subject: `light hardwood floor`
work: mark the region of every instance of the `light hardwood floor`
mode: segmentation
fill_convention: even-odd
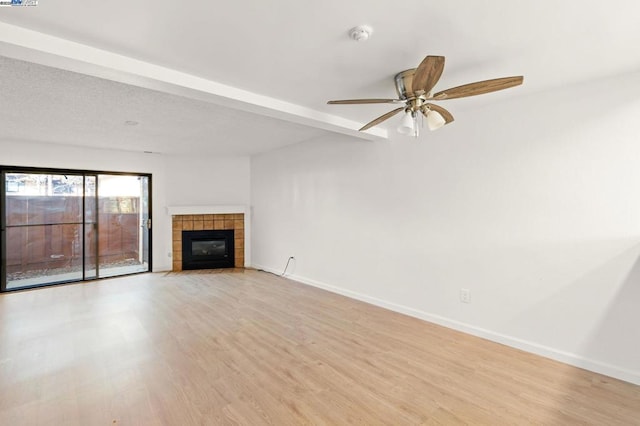
[[[218,425],[361,424],[370,425],[459,424],[640,425],[640,387],[569,366],[261,272],[237,270],[232,272],[149,274],[0,295],[0,425]]]

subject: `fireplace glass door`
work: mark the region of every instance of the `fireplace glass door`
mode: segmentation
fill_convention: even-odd
[[[204,230],[200,231],[182,231],[182,269],[186,270],[201,269],[224,268],[233,268],[235,263],[234,254],[234,230]]]
[[[192,256],[196,257],[203,256],[226,257],[228,256],[228,252],[226,242],[224,239],[211,239],[200,241],[196,240],[192,241],[191,246],[191,252]]]

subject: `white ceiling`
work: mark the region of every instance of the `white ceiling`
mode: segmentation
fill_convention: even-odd
[[[444,1],[325,0],[320,2],[292,0],[225,2],[210,1],[182,2],[164,0],[125,2],[41,0],[38,7],[0,8],[0,21],[195,76],[237,89],[238,103],[228,94],[213,100],[199,96],[177,96],[178,92],[162,93],[162,86],[145,84],[138,87],[5,59],[0,62],[2,75],[0,109],[15,111],[0,118],[0,139],[25,139],[165,152],[175,151],[176,142],[195,152],[251,154],[323,135],[328,131],[346,133],[390,109],[388,105],[326,106],[327,99],[394,96],[393,74],[416,66],[426,54],[445,55],[448,61],[438,89],[495,77],[525,75],[524,86],[476,98],[444,101],[457,120],[467,119],[477,105],[639,70],[640,6],[637,1],[619,0],[615,2],[524,0]],[[45,57],[60,53],[56,43],[30,42],[30,55],[16,54],[15,46],[22,44],[19,33],[0,28],[0,54],[51,64]],[[370,41],[358,43],[347,38],[348,29],[366,23],[375,29]],[[269,97],[247,113],[236,109],[252,105],[251,94]],[[140,126],[124,127],[124,120],[140,121]],[[93,55],[87,54],[77,62],[92,62]],[[25,72],[30,79],[7,77]],[[332,115],[355,121],[340,123]]]

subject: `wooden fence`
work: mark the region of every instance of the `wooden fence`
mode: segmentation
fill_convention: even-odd
[[[95,249],[97,240],[100,266],[125,261],[139,259],[139,244],[140,230],[139,199],[131,197],[101,197],[98,201],[98,219],[96,228],[94,206],[89,206],[85,212],[87,224],[83,227],[83,198],[75,196],[10,196],[6,197],[7,226],[6,231],[7,239],[7,273],[23,272],[53,269],[68,269],[75,270],[82,267],[83,249],[83,229],[86,234],[87,261],[90,266],[95,264]]]

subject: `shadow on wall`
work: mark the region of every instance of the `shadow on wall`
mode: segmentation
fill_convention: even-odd
[[[515,280],[527,286],[539,288],[544,295],[536,302],[510,319],[508,326],[510,335],[521,335],[525,328],[529,331],[531,340],[546,347],[555,348],[577,354],[576,362],[588,368],[598,365],[602,371],[636,382],[640,381],[640,348],[638,344],[640,315],[640,245],[637,241],[593,241],[571,244],[560,247],[552,245],[538,251],[539,255],[545,254],[547,258],[538,260],[532,270]],[[537,318],[534,331],[531,318]],[[562,313],[563,317],[559,318],[557,313]]]
[[[625,262],[632,262],[630,270],[619,284],[612,280],[608,283],[619,288],[613,299],[609,302],[608,307],[604,309],[597,326],[584,343],[585,347],[584,352],[586,356],[595,359],[609,359],[617,366],[624,366],[640,379],[640,325],[640,244],[622,254],[618,260]]]
[[[621,281],[610,280],[608,284],[619,289],[597,321],[597,326],[585,340],[583,354],[589,359],[607,359],[614,363],[616,370],[620,371],[620,366],[626,367],[624,377],[633,383],[616,383],[616,395],[609,394],[607,383],[615,383],[616,379],[601,375],[594,378],[591,373],[580,370],[566,370],[566,376],[561,378],[558,387],[568,397],[554,409],[549,412],[550,416],[549,421],[560,425],[563,413],[579,408],[581,402],[588,394],[594,401],[600,401],[604,406],[608,405],[608,399],[615,400],[620,418],[629,415],[633,416],[638,404],[640,377],[640,348],[638,344],[640,333],[638,326],[640,321],[640,245],[637,245],[592,273],[595,275],[614,264],[620,265],[631,261],[631,268]],[[594,423],[609,424],[615,419],[603,415],[600,419],[591,419]],[[599,389],[604,389],[606,393],[595,391],[591,384],[597,381]]]

